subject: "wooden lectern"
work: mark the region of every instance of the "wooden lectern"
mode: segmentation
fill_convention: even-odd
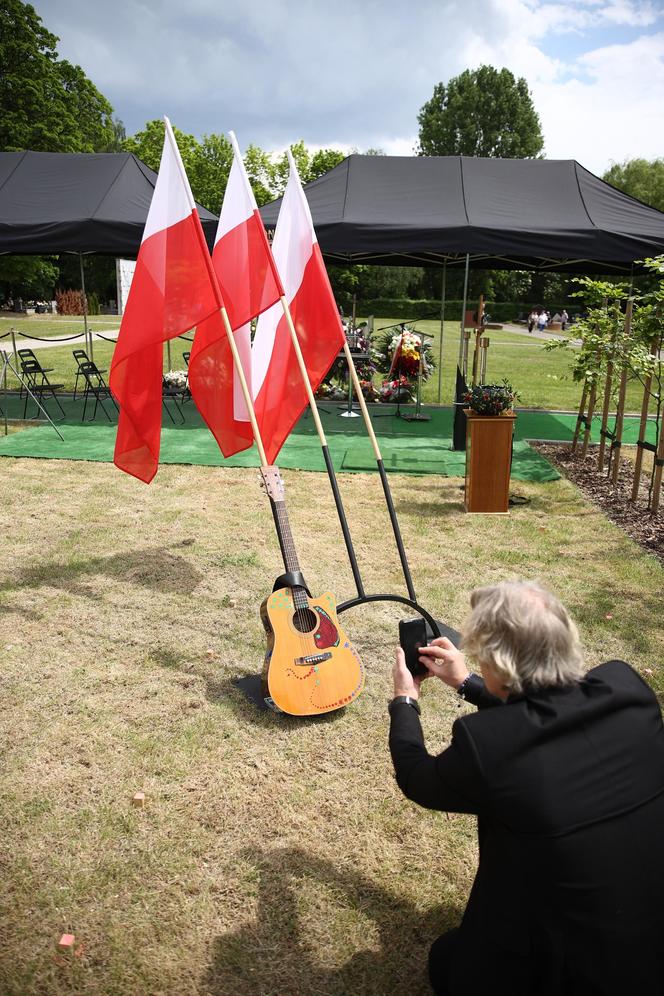
[[[509,513],[509,487],[515,414],[492,416],[480,415],[466,408],[466,467],[464,508],[466,512]]]

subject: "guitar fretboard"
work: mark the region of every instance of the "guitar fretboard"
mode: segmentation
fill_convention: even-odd
[[[290,527],[285,501],[273,501],[275,516],[280,537],[284,562],[287,571],[296,572],[300,570],[297,554]],[[308,608],[308,601],[305,591],[299,587],[291,588],[296,609],[303,609]]]

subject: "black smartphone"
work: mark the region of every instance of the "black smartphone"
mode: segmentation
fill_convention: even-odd
[[[413,677],[417,677],[428,674],[428,670],[425,665],[421,663],[418,652],[421,647],[426,646],[434,639],[434,634],[431,628],[424,618],[420,617],[412,620],[400,620],[399,625],[399,643],[404,652],[406,665]],[[460,633],[436,619],[441,636],[447,637],[458,648],[460,641]]]

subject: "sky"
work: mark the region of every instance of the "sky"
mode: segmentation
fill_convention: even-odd
[[[197,136],[234,130],[242,147],[252,143],[275,153],[301,138],[310,148],[335,147],[347,152],[378,148],[392,155],[412,155],[416,147],[418,111],[431,96],[435,84],[485,63],[525,77],[541,120],[547,159],[575,159],[600,176],[612,163],[638,157],[650,159],[664,157],[664,0],[402,0],[186,0],[113,0],[112,4],[83,0],[31,0],[47,28],[60,37],[59,55],[79,64],[113,106],[129,135],[141,129],[146,121],[168,115],[179,129]]]

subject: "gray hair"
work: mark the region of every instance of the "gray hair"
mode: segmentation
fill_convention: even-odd
[[[553,594],[534,582],[502,582],[496,585],[476,589],[470,596],[471,612],[463,627],[463,649],[480,663],[491,667],[505,688],[512,693],[549,686],[566,686],[580,680],[584,673],[582,652],[577,628],[562,604]]]

